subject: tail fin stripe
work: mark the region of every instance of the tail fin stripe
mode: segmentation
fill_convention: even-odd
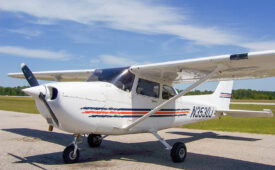
[[[221,95],[232,95],[232,93],[221,93]]]
[[[230,95],[230,97],[220,96],[220,98],[232,98]]]
[[[232,94],[230,93],[221,93],[220,96],[220,98],[232,98]]]

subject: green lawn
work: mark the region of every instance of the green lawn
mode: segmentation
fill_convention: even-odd
[[[258,133],[271,134],[275,134],[275,117],[269,118],[236,118],[225,116],[220,119],[215,119],[211,120],[183,126],[183,128],[198,129],[212,130],[225,131],[241,132]],[[4,110],[20,112],[29,113],[38,113],[37,109],[36,109],[34,100],[30,97],[12,97],[0,96],[0,110]],[[275,113],[275,106],[253,105],[237,105],[233,104],[235,105],[231,105],[231,109],[255,110],[272,109],[273,113]],[[257,101],[249,100],[249,102],[259,102]],[[237,100],[241,102],[243,101]]]
[[[275,103],[275,100],[257,100],[249,99],[251,100],[247,99],[241,99],[243,100],[239,99],[231,99],[231,102],[247,102],[262,103]]]
[[[39,113],[36,108],[35,103],[33,98],[29,97],[14,97],[0,96],[0,110],[5,110],[19,112],[29,113],[33,113],[37,114]]]

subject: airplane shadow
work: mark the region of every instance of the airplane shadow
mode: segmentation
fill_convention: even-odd
[[[173,132],[166,132],[166,133],[182,135],[187,136],[192,136],[188,138],[184,138],[183,141],[184,142],[186,143],[199,140],[206,138],[221,139],[233,140],[250,141],[257,141],[262,139],[253,138],[241,137],[236,136],[220,135],[213,132],[194,133],[188,132],[175,132],[171,131]]]
[[[75,164],[71,164],[70,167],[81,168],[98,168],[103,167],[110,168],[115,167],[115,163],[108,161],[114,159],[135,162],[140,162],[166,166],[169,167],[185,169],[275,169],[275,166],[239,160],[222,157],[193,153],[189,151],[185,163],[173,163],[170,158],[170,152],[162,148],[164,147],[157,141],[133,143],[125,143],[109,140],[106,138],[102,143],[101,147],[97,148],[88,148],[86,140],[79,145],[81,149],[80,156],[80,162]],[[41,139],[41,140],[65,146],[71,143],[73,135],[54,132],[50,132],[32,129],[20,128],[16,128],[14,129],[2,129],[2,130],[13,133],[29,137]],[[13,153],[7,153],[19,160],[13,163],[28,163],[41,169],[45,169],[42,167],[37,165],[36,163],[47,165],[63,165],[62,155],[62,151],[25,157],[21,157]],[[170,144],[174,143],[178,141],[190,142],[206,138],[226,139],[233,140],[255,141],[260,139],[226,136],[221,136],[211,132],[199,133],[177,132],[168,132],[192,137],[187,138],[167,140]],[[99,161],[104,161],[103,163]]]

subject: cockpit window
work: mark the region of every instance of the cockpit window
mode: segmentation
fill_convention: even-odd
[[[142,79],[139,79],[136,91],[138,95],[139,94],[144,95],[157,98],[159,97],[159,93],[160,85],[157,83]]]
[[[125,91],[131,91],[133,83],[135,76],[129,71],[128,67],[124,67],[124,68],[103,69],[96,69],[94,73],[89,77],[87,81],[91,82],[94,81],[99,81],[108,82],[113,84],[117,87]]]
[[[173,87],[167,86],[168,85],[163,85],[162,96],[162,98],[167,100],[176,95],[176,92]]]

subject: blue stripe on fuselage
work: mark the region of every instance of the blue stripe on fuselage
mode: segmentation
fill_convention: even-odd
[[[136,108],[112,108],[96,107],[82,107],[81,110],[105,110],[120,111],[148,111],[148,112],[152,110],[152,109]],[[162,109],[159,111],[187,111],[191,109],[189,109]]]

